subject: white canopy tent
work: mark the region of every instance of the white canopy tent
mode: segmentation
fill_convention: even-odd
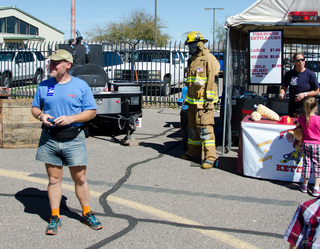
[[[224,81],[224,107],[223,122],[224,126],[223,147],[223,154],[225,146],[230,149],[232,141],[232,129],[231,125],[233,88],[235,84],[244,86],[248,84],[248,68],[243,64],[248,54],[248,31],[265,30],[283,30],[283,40],[284,44],[320,44],[320,22],[291,22],[289,15],[290,12],[303,11],[316,11],[320,14],[320,0],[258,0],[248,8],[241,13],[227,19],[226,25],[227,33],[227,44],[225,56],[226,66]],[[237,62],[235,59],[237,56]]]
[[[284,29],[284,37],[288,39],[320,39],[320,29],[318,23],[291,23],[289,17],[289,13],[293,11],[320,11],[320,0],[258,0],[246,10],[241,13],[227,19],[226,26],[231,28],[235,28],[248,33],[248,30],[265,29],[274,29],[274,26],[282,26]]]

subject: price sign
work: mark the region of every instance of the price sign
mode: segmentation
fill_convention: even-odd
[[[283,32],[280,30],[262,31],[249,31],[250,57],[250,84],[280,84],[282,79],[282,65],[283,43]]]

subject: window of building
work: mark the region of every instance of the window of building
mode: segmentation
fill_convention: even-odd
[[[38,29],[38,28],[27,23],[15,17],[11,16],[10,17],[2,18],[0,18],[0,33],[11,33],[16,34],[37,35],[39,34]]]
[[[22,34],[29,34],[29,24],[21,20],[19,20],[19,33]]]
[[[5,18],[0,18],[0,33],[4,33],[5,31]]]
[[[7,17],[7,33],[18,33],[18,19],[12,16],[11,17]]]
[[[35,26],[30,25],[30,35],[38,35],[38,28],[34,27]]]

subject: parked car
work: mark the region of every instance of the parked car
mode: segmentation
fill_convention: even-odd
[[[220,52],[221,53],[215,53],[213,54],[219,62],[220,66],[220,69],[219,76],[221,76],[222,78],[223,74],[224,69],[225,71],[224,62],[224,53]]]
[[[12,87],[14,82],[29,80],[32,80],[34,84],[39,84],[44,78],[46,71],[47,73],[48,62],[41,53],[37,51],[21,50],[10,50],[6,51],[0,51],[0,64],[1,86],[6,87]]]
[[[320,80],[320,60],[319,62],[318,58],[310,57],[312,58],[307,57],[304,59],[306,59],[305,63],[305,67],[309,69],[315,73],[318,79],[319,82]]]
[[[123,68],[114,70],[114,82],[131,81],[133,74],[134,76],[134,81],[140,83],[147,90],[159,90],[162,96],[169,96],[171,93],[171,89],[174,85],[182,83],[185,81],[184,72],[187,63],[185,55],[185,51],[183,51],[171,48],[144,48],[135,50],[134,55],[134,73],[131,69],[131,62],[125,63]]]
[[[121,56],[118,52],[114,51],[103,51],[103,62],[102,64],[104,69],[108,75],[109,79],[112,80],[114,79],[114,73],[115,69],[120,69],[124,62]]]

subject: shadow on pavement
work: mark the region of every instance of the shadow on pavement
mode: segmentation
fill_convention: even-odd
[[[218,164],[217,168],[223,171],[237,175],[239,175],[239,172],[238,174],[237,169],[238,159],[234,157],[222,156],[221,155],[218,159]]]
[[[47,191],[43,191],[36,188],[27,188],[20,191],[15,194],[15,198],[23,204],[25,208],[24,212],[32,214],[36,214],[40,216],[43,220],[49,222],[51,214],[51,212],[48,198],[47,193]],[[60,207],[60,211],[61,215],[64,215],[70,218],[81,221],[81,216],[77,213],[74,211],[69,209],[66,203],[67,198],[64,196],[62,196]]]

